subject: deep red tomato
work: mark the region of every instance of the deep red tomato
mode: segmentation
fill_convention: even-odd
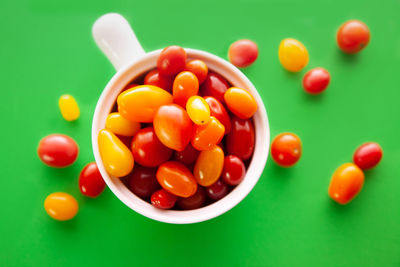
[[[202,84],[206,78],[208,72],[208,68],[204,61],[196,59],[197,60],[192,60],[186,63],[186,67],[185,70],[189,71],[195,74],[198,80],[199,84]]]
[[[151,204],[156,207],[162,209],[168,209],[172,208],[175,204],[177,200],[177,196],[174,195],[170,193],[163,189],[160,189],[152,194],[151,197]]]
[[[294,165],[300,159],[302,152],[302,146],[300,138],[296,135],[292,133],[282,133],[277,135],[272,142],[271,147],[271,155],[274,161],[279,165],[283,167],[289,167]]]
[[[65,135],[59,134],[53,134],[47,136],[40,140],[37,152],[42,162],[49,166],[54,167],[66,167],[74,163],[78,155],[79,149],[77,143],[70,137]]]
[[[160,107],[156,113],[154,119],[154,129],[157,136],[162,143],[166,146],[170,148],[175,150],[180,151],[184,150],[189,143],[193,133],[193,124],[187,113],[183,108],[178,105],[174,104],[169,104]]]
[[[169,46],[165,48],[164,48],[160,54],[160,55],[157,61],[157,67],[161,74],[169,76],[174,75],[184,70],[186,63],[186,58],[187,56],[185,51],[182,47],[176,46]]]
[[[133,138],[132,136],[125,136],[117,135],[118,138],[123,142],[125,146],[129,148],[131,145]]]
[[[189,143],[183,151],[175,151],[175,159],[187,165],[193,164],[196,160],[200,152],[200,151],[197,150],[190,144]]]
[[[231,121],[230,117],[223,104],[213,97],[209,96],[204,97],[205,102],[206,101],[210,108],[210,115],[213,116],[218,119],[218,121],[222,123],[224,125],[225,129],[225,134],[229,133],[231,129]]]
[[[367,26],[363,22],[356,20],[350,20],[343,24],[342,24],[337,33],[337,42],[340,49],[346,53],[352,54],[360,51],[365,48],[368,44],[370,39],[370,32]]]
[[[196,209],[202,207],[205,202],[206,198],[205,190],[201,187],[199,186],[196,192],[193,196],[186,198],[179,198],[177,202],[177,204],[181,209],[185,210],[189,210]]]
[[[227,195],[228,191],[228,187],[221,179],[219,180],[210,186],[206,188],[206,192],[208,197],[213,200],[215,201],[220,199]]]
[[[154,69],[147,73],[144,79],[144,84],[147,85],[153,85],[161,88],[169,92],[172,92],[172,87],[173,81],[172,77],[168,76],[161,75],[157,69]]]
[[[225,156],[223,171],[221,176],[224,182],[231,186],[238,185],[242,181],[245,176],[246,170],[245,166],[242,160],[238,157],[233,155]]]
[[[229,154],[237,156],[244,161],[248,159],[252,156],[254,150],[255,142],[255,136],[254,127],[252,121],[249,119],[244,120],[237,117],[233,117],[231,123],[232,121],[232,127],[231,132],[227,135],[226,142],[226,149]]]
[[[250,40],[242,39],[244,40],[239,40],[235,42],[229,47],[228,56],[230,62],[234,65],[242,68],[246,67],[250,65],[257,59],[258,55],[258,48],[256,43]]]
[[[98,165],[94,162],[90,162],[92,163],[87,164],[82,170],[79,176],[79,188],[82,194],[87,196],[90,197],[96,197],[100,195],[103,191],[106,185],[97,166]]]
[[[314,68],[306,73],[304,76],[303,81],[303,87],[305,91],[311,94],[318,94],[322,92],[328,87],[330,80],[330,75],[328,71],[323,68]]]
[[[159,189],[160,187],[156,178],[156,168],[148,168],[137,165],[136,164],[132,174],[130,174],[128,184],[129,189],[136,195],[141,198],[146,198],[150,197],[152,193]]]
[[[382,149],[379,144],[371,142],[368,142],[358,147],[354,154],[353,159],[354,163],[359,167],[364,170],[374,168],[380,161],[382,159],[383,153]]]
[[[143,166],[148,167],[156,167],[170,158],[173,152],[172,150],[162,144],[155,134],[153,127],[147,127],[139,130],[135,136],[132,141],[131,148],[133,156],[136,162]]]
[[[209,72],[205,80],[200,88],[200,94],[203,96],[211,96],[217,99],[219,102],[224,103],[224,93],[228,90],[229,86],[228,82],[220,75],[216,73],[212,72]]]

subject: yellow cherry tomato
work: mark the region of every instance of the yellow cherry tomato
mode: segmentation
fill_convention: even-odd
[[[98,137],[99,149],[102,160],[106,170],[111,175],[118,177],[122,177],[128,175],[132,171],[134,164],[134,160],[133,156],[131,152],[120,139],[107,129],[102,129],[99,133]]]
[[[163,89],[155,86],[149,85],[142,85],[134,87],[123,92],[117,97],[118,109],[122,116],[127,119],[136,122],[152,122],[155,114],[160,106],[172,103],[172,95]]]
[[[117,112],[116,112],[109,114],[106,120],[106,129],[107,129],[116,134],[124,136],[133,136],[137,133],[141,126],[140,123],[128,120],[121,116],[121,114]]]
[[[186,110],[190,118],[195,124],[199,125],[203,125],[207,123],[210,119],[210,108],[208,104],[202,97],[198,96],[191,96],[188,100],[186,104]]]
[[[300,42],[292,38],[288,38],[281,41],[279,49],[279,59],[283,67],[289,71],[293,72],[297,72],[301,70],[308,64],[309,58],[308,52],[305,46]]]
[[[224,159],[224,152],[219,146],[215,146],[210,150],[201,151],[196,161],[194,169],[194,175],[197,182],[202,186],[209,186],[213,184],[217,181],[221,174],[223,169]]]
[[[224,99],[228,107],[228,109],[238,117],[242,119],[247,119],[253,116],[257,109],[257,103],[253,96],[247,91],[243,89],[235,87],[231,87],[226,91],[224,95]]]
[[[73,121],[78,119],[80,115],[80,112],[79,107],[76,101],[73,96],[66,94],[67,95],[62,95],[59,99],[59,107],[62,115],[65,120],[69,121]]]
[[[44,207],[49,216],[54,219],[62,221],[69,220],[75,217],[77,213],[79,208],[78,203],[74,197],[69,194],[61,192],[56,192],[47,196],[44,202]]]

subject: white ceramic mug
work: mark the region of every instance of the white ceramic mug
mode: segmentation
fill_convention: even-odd
[[[149,218],[167,223],[184,224],[200,222],[216,217],[228,211],[240,202],[252,189],[259,179],[264,169],[268,156],[270,140],[269,126],[265,107],[261,98],[254,86],[241,71],[225,60],[206,52],[198,50],[185,48],[189,59],[199,59],[204,61],[209,69],[222,75],[234,86],[246,89],[251,92],[258,104],[258,109],[254,116],[255,136],[255,148],[253,156],[243,181],[231,191],[228,195],[212,204],[198,209],[186,211],[157,209],[147,202],[134,195],[118,178],[110,176],[105,169],[100,156],[98,145],[98,132],[105,127],[105,121],[113,106],[118,95],[126,85],[137,77],[156,67],[156,63],[161,50],[154,51],[147,53],[142,48],[129,24],[120,14],[111,13],[102,16],[93,25],[92,32],[96,43],[111,62],[117,71],[103,91],[97,103],[93,119],[92,130],[92,145],[96,162],[105,182],[114,194],[129,207],[139,213]]]

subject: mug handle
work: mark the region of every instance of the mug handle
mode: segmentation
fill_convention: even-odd
[[[92,32],[93,37],[97,45],[109,60],[117,71],[145,55],[145,52],[129,24],[127,20],[121,15],[117,13],[108,13],[97,19],[93,25]]]

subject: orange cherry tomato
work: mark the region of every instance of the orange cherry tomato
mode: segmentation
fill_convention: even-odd
[[[194,176],[197,182],[202,186],[209,186],[216,182],[222,173],[224,161],[224,152],[219,146],[215,146],[211,149],[200,152],[195,164],[194,171]]]
[[[56,220],[63,221],[69,220],[75,217],[77,213],[79,208],[78,203],[74,197],[69,194],[62,192],[56,192],[47,196],[44,202],[44,207],[49,216]]]
[[[173,85],[173,102],[183,107],[187,106],[186,105],[187,100],[192,96],[197,95],[199,88],[199,83],[197,77],[191,72],[187,71],[183,71],[176,76]]]
[[[356,20],[350,20],[341,25],[337,33],[337,42],[340,49],[346,53],[353,54],[358,52],[365,48],[368,44],[370,40],[370,33],[369,29],[366,24],[360,21]]]
[[[170,148],[179,151],[183,151],[190,141],[192,136],[193,124],[188,115],[186,111],[181,107],[175,104],[168,104],[160,107],[155,115],[153,124],[155,132],[159,140],[166,146]]]
[[[274,161],[279,165],[283,167],[288,167],[292,166],[297,163],[301,156],[302,152],[302,144],[300,138],[296,135],[292,133],[281,133],[274,138],[271,145],[271,155]]]
[[[150,85],[143,85],[132,88],[121,93],[118,97],[117,101],[118,105],[118,109],[122,116],[129,120],[136,122],[152,122],[155,114],[159,107],[166,104],[172,103],[172,96],[166,91],[158,87]]]
[[[196,125],[194,133],[192,140],[192,144],[195,149],[200,150],[208,150],[217,144],[219,144],[222,139],[224,135],[225,129],[224,127],[215,117],[211,116],[209,122],[204,125]]]
[[[169,161],[160,165],[160,167],[158,168],[156,176],[159,183],[165,190],[177,196],[184,197],[189,197],[195,194],[197,190],[197,185],[196,181],[191,172],[186,166],[181,163],[174,161]]]
[[[252,117],[257,110],[257,103],[253,96],[247,91],[243,89],[235,87],[231,87],[226,91],[224,95],[224,99],[227,105],[229,110],[233,112],[236,116],[242,119],[247,119]]]
[[[201,60],[195,59],[197,60],[192,60],[186,63],[186,67],[185,70],[188,71],[189,71],[195,74],[198,80],[199,84],[202,84],[206,78],[208,73],[208,68],[205,62]]]
[[[361,190],[363,186],[364,182],[364,174],[362,170],[356,165],[352,163],[345,163],[338,168],[334,173],[331,180],[329,187],[328,193],[331,198],[340,204],[346,204],[352,200]]]

